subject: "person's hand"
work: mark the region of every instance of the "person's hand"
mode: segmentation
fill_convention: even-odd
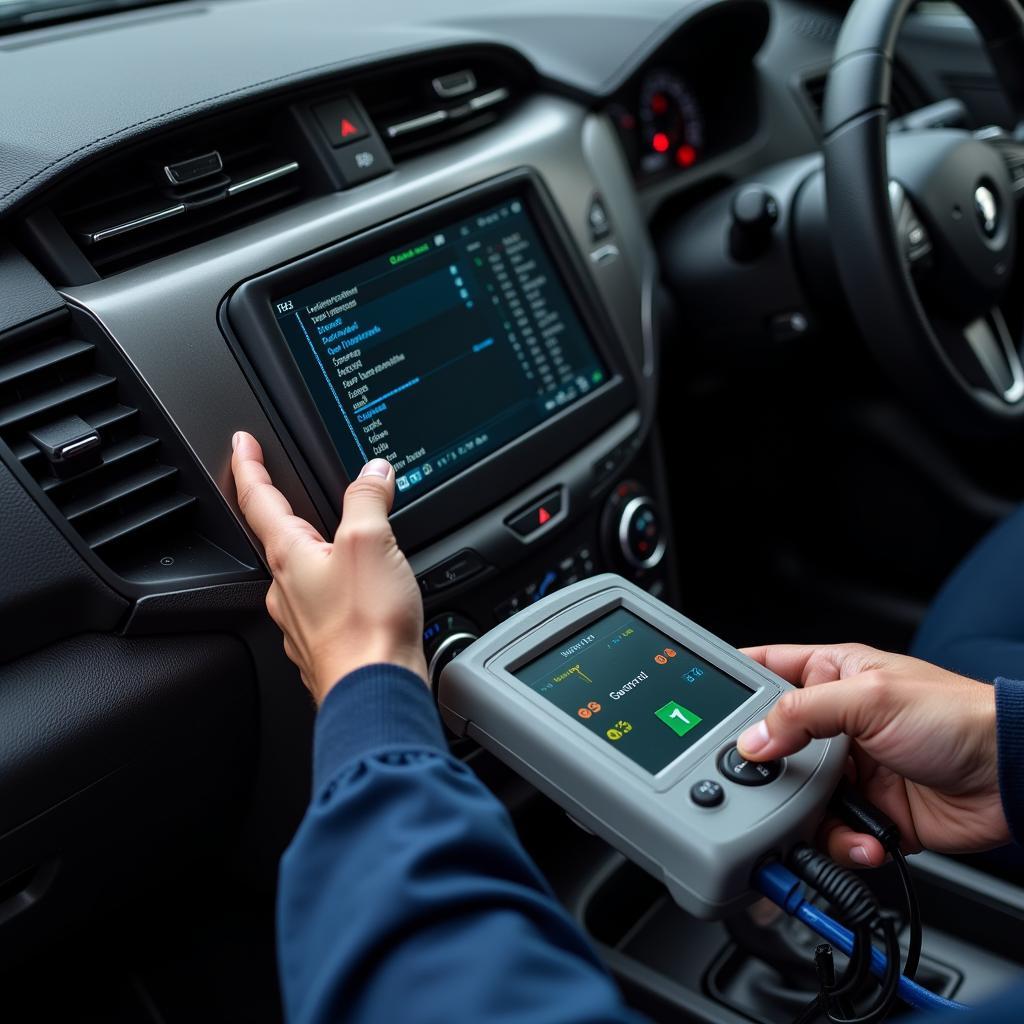
[[[762,761],[790,755],[807,745],[812,738],[851,736],[854,780],[861,792],[900,827],[904,852],[926,849],[949,853],[965,853],[997,847],[1011,841],[998,787],[994,687],[949,672],[922,661],[855,644],[822,647],[781,645],[746,649],[744,653],[801,689],[787,693],[775,704],[764,721],[749,727],[738,739],[739,752],[749,760]],[[886,855],[879,841],[832,820],[825,822],[821,839],[833,859],[847,866],[878,866]]]
[[[423,609],[417,581],[394,536],[387,518],[394,498],[395,474],[388,462],[378,459],[367,464],[345,492],[342,520],[332,542],[326,542],[312,525],[295,515],[285,496],[272,485],[258,441],[241,431],[232,438],[232,465],[240,510],[265,549],[267,562],[274,577],[266,599],[268,611],[284,634],[285,653],[299,668],[303,681],[318,704],[344,675],[362,666],[384,662],[406,667],[426,680],[426,666],[422,647]]]

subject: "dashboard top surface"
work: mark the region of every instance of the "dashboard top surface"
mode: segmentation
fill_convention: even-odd
[[[0,216],[75,163],[164,124],[271,90],[412,53],[468,44],[499,44],[517,49],[544,77],[574,91],[599,97],[611,93],[681,22],[712,3],[708,0],[632,0],[626,6],[614,0],[525,0],[511,9],[465,0],[393,0],[370,8],[338,5],[330,0],[219,0],[207,3],[185,2],[0,37],[5,99],[0,117]]]

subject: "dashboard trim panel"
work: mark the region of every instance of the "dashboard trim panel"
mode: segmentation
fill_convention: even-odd
[[[627,372],[637,381],[651,358],[645,337],[645,295],[653,294],[654,253],[634,194],[631,177],[608,122],[569,100],[544,95],[526,101],[498,125],[471,138],[402,163],[390,174],[351,190],[307,201],[232,233],[106,279],[66,290],[65,297],[98,318],[144,379],[239,519],[230,469],[229,437],[237,429],[251,430],[261,441],[270,472],[298,513],[322,526],[334,522],[333,508],[309,494],[296,467],[305,468],[300,454],[278,432],[219,328],[217,314],[225,297],[242,281],[525,165],[533,169],[544,183],[568,229],[568,243],[580,255],[600,304],[596,311],[625,355]],[[624,257],[596,265],[584,258],[591,248],[586,211],[593,192],[599,192],[616,212],[614,239],[629,245]],[[654,388],[647,387],[640,398],[645,423],[651,422]]]

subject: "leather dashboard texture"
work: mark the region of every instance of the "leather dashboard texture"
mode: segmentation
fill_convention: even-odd
[[[488,10],[476,0],[389,0],[384,4],[354,7],[331,0],[213,0],[168,5],[0,37],[4,101],[0,106],[0,216],[76,164],[155,128],[239,101],[403,55],[462,45],[498,44],[513,47],[532,62],[541,75],[579,93],[602,95],[611,91],[684,20],[711,3],[707,0],[526,0]]]
[[[62,308],[63,300],[56,291],[22,255],[10,246],[0,244],[0,291],[4,299],[0,307],[0,335],[8,329]]]

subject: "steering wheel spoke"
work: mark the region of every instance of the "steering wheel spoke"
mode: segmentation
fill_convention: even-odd
[[[1024,402],[1024,363],[1021,358],[1019,341],[1015,339],[1002,311],[997,305],[981,315],[959,323],[942,316],[931,316],[935,331],[948,356],[969,386],[981,393],[1012,407]]]
[[[1018,344],[1012,336],[1002,311],[994,306],[987,314],[972,321],[963,328],[962,335],[982,372],[991,391],[1009,405],[1019,403],[1024,397],[1024,372]]]

